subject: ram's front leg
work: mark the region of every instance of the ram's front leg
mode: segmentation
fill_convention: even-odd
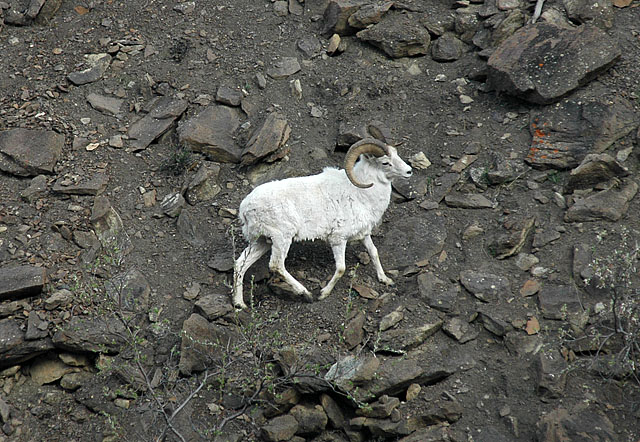
[[[363,244],[365,245],[366,249],[372,260],[377,273],[378,280],[383,283],[389,285],[393,285],[394,283],[392,279],[386,276],[382,267],[379,257],[377,249],[372,240],[370,235],[367,235],[363,240]]]
[[[318,299],[321,300],[325,298],[330,294],[338,280],[342,277],[345,272],[346,268],[345,261],[345,252],[347,241],[343,241],[331,245],[333,253],[336,266],[335,272],[332,278],[326,286],[321,290],[320,295]]]

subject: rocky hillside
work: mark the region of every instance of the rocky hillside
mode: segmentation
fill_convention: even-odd
[[[637,271],[639,246],[640,4],[637,0],[457,0],[119,1],[0,0],[0,437],[0,441],[374,441],[637,441],[640,437],[640,278]],[[271,180],[317,173],[327,166],[341,167],[348,146],[369,136],[395,146],[415,171],[409,180],[395,181],[391,204],[373,235],[383,267],[396,284],[382,285],[362,243],[347,246],[346,273],[326,300],[316,300],[335,269],[330,246],[321,242],[294,243],[287,258],[287,269],[313,293],[316,302],[307,302],[268,270],[267,257],[255,263],[244,280],[246,310],[235,311],[230,301],[233,263],[246,244],[236,215],[240,202],[255,186]]]

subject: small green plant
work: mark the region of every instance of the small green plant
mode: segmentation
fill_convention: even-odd
[[[181,145],[177,145],[164,165],[163,169],[177,176],[192,168],[195,160],[192,151]]]

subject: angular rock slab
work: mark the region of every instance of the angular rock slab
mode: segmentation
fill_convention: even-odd
[[[586,156],[580,165],[571,171],[567,184],[564,189],[565,193],[570,193],[577,189],[583,189],[591,187],[596,184],[607,181],[614,177],[624,177],[629,175],[629,170],[608,154],[604,153],[602,154],[590,154]]]
[[[55,346],[72,352],[112,353],[118,353],[125,343],[126,331],[124,326],[120,320],[114,316],[94,317],[95,318],[74,316],[70,321],[62,326],[53,336],[53,342]]]
[[[52,190],[58,193],[73,195],[99,195],[106,189],[109,179],[107,174],[103,172],[98,172],[91,177],[76,184],[68,185],[63,185],[63,179],[57,180],[54,184]]]
[[[447,237],[446,227],[441,223],[434,223],[424,217],[407,217],[396,222],[384,236],[384,240],[378,244],[378,248],[382,265],[386,269],[394,269],[412,266],[419,262],[427,260],[442,251]]]
[[[6,267],[0,268],[0,300],[12,297],[31,296],[39,294],[42,290],[46,281],[46,269],[42,267],[37,267],[29,265],[22,265],[24,266]]]
[[[152,142],[170,128],[174,121],[183,114],[188,105],[187,101],[168,97],[160,97],[154,104],[149,113],[142,118],[133,123],[129,128],[128,133],[130,145],[134,151],[146,149]]]
[[[291,130],[287,120],[281,115],[275,112],[268,115],[266,119],[260,128],[256,130],[247,143],[247,145],[242,154],[242,164],[247,165],[254,164],[264,157],[270,162],[283,157],[287,152],[283,147],[288,140]]]
[[[35,176],[41,174],[50,174],[54,172],[54,168],[61,155],[64,144],[64,135],[51,131],[45,130],[16,128],[0,132],[0,170],[4,172],[19,176]]]
[[[391,58],[395,58],[424,55],[428,53],[431,41],[430,33],[416,20],[405,14],[388,14],[384,20],[377,24],[356,34],[358,38],[371,44],[381,49]]]
[[[101,95],[93,93],[89,93],[86,98],[89,103],[91,107],[98,111],[106,114],[115,115],[119,113],[124,100],[116,98]]]
[[[537,440],[541,442],[565,441],[580,440],[587,442],[602,442],[606,441],[611,442],[618,440],[618,435],[612,422],[604,415],[593,406],[580,405],[570,412],[563,408],[558,408],[542,416],[536,425],[536,430]]]
[[[512,295],[511,286],[508,278],[484,272],[480,272],[472,270],[465,270],[460,273],[460,281],[465,288],[477,298],[485,302],[495,301],[499,299],[506,299]]]
[[[0,320],[0,367],[10,366],[32,358],[40,354],[53,349],[54,346],[50,339],[33,340],[29,341],[25,340],[25,335],[21,328],[22,322],[12,319]]]
[[[191,150],[204,153],[211,161],[236,163],[240,161],[241,151],[235,144],[233,135],[239,124],[239,112],[235,109],[225,106],[213,105],[208,107],[178,127],[178,133],[180,141],[188,146]]]
[[[89,66],[88,68],[81,71],[72,72],[67,75],[68,80],[72,83],[78,86],[94,82],[101,78],[109,67],[111,62],[111,56],[106,53],[101,53],[97,54],[89,54],[85,56],[86,61]]]
[[[566,169],[578,166],[585,158],[587,154],[603,152],[617,140],[625,136],[638,127],[639,122],[630,102],[622,98],[615,98],[613,102],[572,100],[566,100],[556,106],[544,108],[541,112],[533,115],[529,128],[532,136],[532,142],[525,161],[534,168],[543,168]]]
[[[621,57],[621,51],[617,43],[600,29],[592,25],[584,25],[574,29],[569,29],[543,22],[539,22],[522,28],[504,41],[488,59],[488,83],[498,92],[505,92],[533,103],[542,104],[552,103],[576,88],[587,83],[616,62]]]
[[[202,371],[221,360],[223,356],[223,351],[233,345],[232,342],[236,340],[231,328],[222,326],[208,322],[205,318],[197,314],[193,313],[183,324],[179,366],[180,373],[187,376],[197,371]]]
[[[127,253],[131,247],[131,242],[126,232],[121,218],[118,213],[112,206],[108,198],[104,196],[97,196],[94,200],[94,204],[92,208],[91,221],[95,232],[103,247],[105,247],[109,253]]]
[[[348,35],[355,33],[356,29],[355,29],[349,25],[349,18],[358,11],[360,7],[368,2],[365,0],[331,0],[324,11],[323,18],[323,25],[322,34],[330,36],[331,34]]]
[[[581,222],[605,220],[614,222],[620,220],[626,212],[629,206],[630,201],[634,198],[638,191],[638,184],[633,181],[629,181],[617,187],[613,187],[577,201],[574,205],[569,208],[565,214],[564,222]]]

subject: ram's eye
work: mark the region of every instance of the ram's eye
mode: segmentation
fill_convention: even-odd
[[[390,162],[388,161],[383,161],[382,164],[386,166],[390,165]]]

